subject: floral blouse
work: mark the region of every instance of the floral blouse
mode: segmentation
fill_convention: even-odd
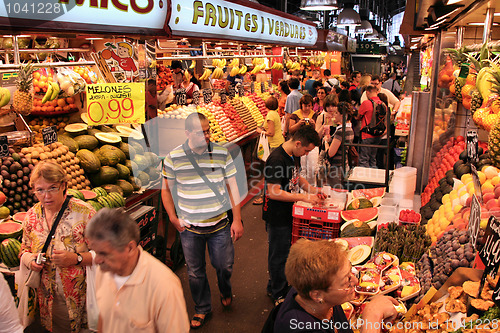
[[[71,323],[71,332],[78,332],[87,326],[86,303],[86,284],[85,275],[86,271],[84,266],[73,266],[62,268],[57,267],[51,261],[51,255],[54,250],[63,250],[71,252],[87,252],[88,248],[84,235],[86,225],[95,212],[90,205],[78,199],[72,197],[57,227],[52,241],[49,246],[46,254],[47,260],[41,275],[41,281],[38,294],[41,321],[43,326],[52,332],[52,308],[56,285],[56,273],[60,277]],[[50,230],[40,203],[38,203],[29,210],[23,223],[23,237],[20,256],[26,252],[40,253]]]

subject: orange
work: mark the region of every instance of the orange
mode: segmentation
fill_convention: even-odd
[[[41,82],[46,81],[47,81],[47,76],[42,76],[44,75],[40,76],[39,81],[43,81]]]
[[[47,108],[47,112],[54,112],[54,109],[56,109],[52,106],[48,106]]]
[[[63,110],[62,107],[58,106],[56,107],[55,108],[56,113],[57,112],[61,112]]]
[[[74,97],[68,97],[67,96],[66,101],[68,104],[73,104],[75,101]]]
[[[62,108],[63,107],[66,105],[66,102],[64,98],[59,98],[61,99],[57,99],[57,105]]]
[[[33,78],[37,80],[40,78],[41,74],[38,72],[34,72],[33,74]]]

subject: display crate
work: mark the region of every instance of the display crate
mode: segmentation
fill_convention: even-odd
[[[294,244],[297,240],[301,238],[305,238],[311,240],[325,240],[339,237],[341,222],[329,222],[317,220],[312,220],[296,218],[294,216],[292,227],[292,244]]]

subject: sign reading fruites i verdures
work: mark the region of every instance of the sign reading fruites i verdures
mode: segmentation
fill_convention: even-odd
[[[173,35],[180,36],[202,35],[206,37],[230,38],[234,40],[250,40],[288,44],[309,45],[315,45],[318,36],[315,26],[255,9],[230,2],[221,0],[172,0],[172,6],[169,24]]]

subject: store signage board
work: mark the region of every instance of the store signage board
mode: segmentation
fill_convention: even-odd
[[[316,43],[318,36],[315,26],[299,19],[295,20],[290,16],[282,15],[274,14],[272,9],[263,6],[255,6],[251,3],[244,5],[242,1],[204,0],[172,0],[169,26],[174,36],[200,36],[213,38],[263,42],[291,45],[311,46]],[[268,8],[269,12],[264,11]]]
[[[330,51],[334,51],[345,52],[347,49],[347,44],[348,36],[329,30],[326,37],[326,45],[328,50]]]
[[[485,268],[481,282],[480,291],[484,285],[486,277],[489,273],[494,279],[497,274],[500,264],[500,222],[493,215],[489,219],[484,238],[484,244],[480,252],[479,251],[479,256],[483,262],[485,266]],[[495,290],[493,294],[493,301],[498,304],[500,304],[500,283],[497,283]]]
[[[187,96],[186,89],[182,88],[180,88],[175,92],[176,104],[179,105],[186,105],[187,103]]]
[[[3,135],[1,136],[0,137],[0,157],[5,157],[10,156],[8,141],[8,140],[7,136]]]
[[[356,52],[354,53],[361,54],[380,54],[380,46],[376,43],[368,41],[358,41],[356,45]]]
[[[88,125],[110,124],[125,123],[141,124],[145,123],[145,85],[142,81],[141,83],[121,83],[91,84],[86,86],[86,98],[87,110],[89,121]]]
[[[42,129],[42,133],[44,145],[49,145],[55,142],[57,142],[58,139],[57,134],[57,127],[55,126],[49,126]]]
[[[4,87],[12,85],[15,85],[17,81],[18,73],[16,72],[3,72],[5,73],[1,73],[1,86]]]
[[[168,12],[168,1],[140,0],[103,1],[95,0],[25,0],[21,1],[13,0],[3,0],[3,6],[0,5],[0,25],[30,29],[37,29],[96,32],[146,34],[151,33],[161,35],[168,35],[165,25]]]
[[[194,91],[193,93],[193,97],[192,102],[193,104],[198,105],[200,104],[200,92],[198,91]]]
[[[203,96],[203,100],[205,104],[207,104],[211,103],[213,94],[211,89],[204,89],[202,92]]]
[[[471,204],[470,214],[469,219],[468,230],[470,241],[475,250],[477,246],[477,240],[480,229],[481,213],[481,206],[478,199],[475,194],[473,194]]]

